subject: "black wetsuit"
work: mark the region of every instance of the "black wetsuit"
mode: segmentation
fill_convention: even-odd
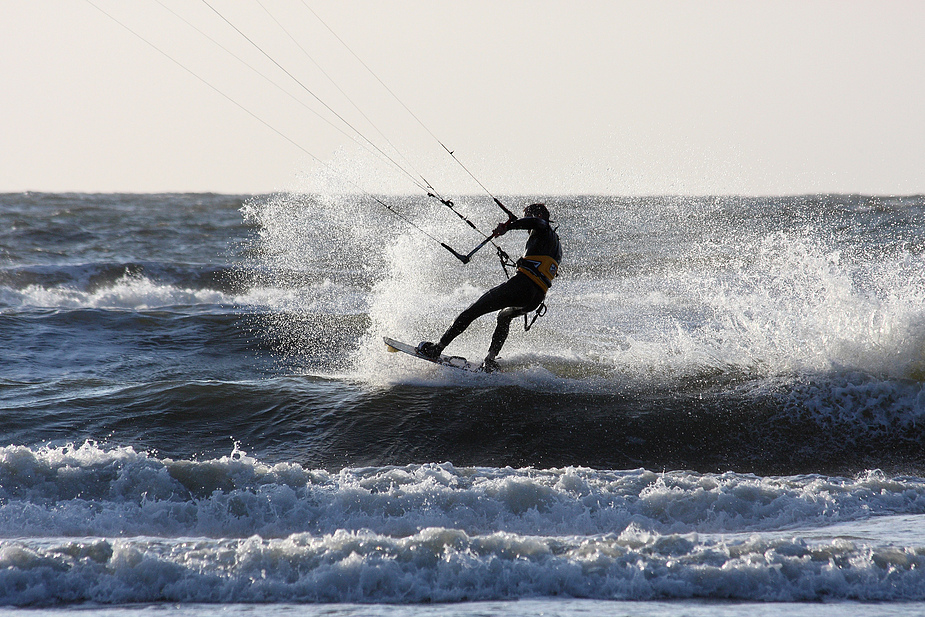
[[[518,271],[512,278],[485,293],[460,315],[440,339],[440,345],[445,348],[477,318],[490,312],[499,311],[497,322],[487,356],[493,360],[500,351],[508,335],[511,321],[538,308],[543,301],[552,279],[556,276],[561,255],[560,241],[555,231],[545,219],[533,217],[526,217],[510,222],[506,228],[530,230],[523,257],[517,262]]]

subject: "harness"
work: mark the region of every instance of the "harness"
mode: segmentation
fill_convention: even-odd
[[[551,281],[558,273],[558,262],[551,257],[543,255],[537,256],[526,256],[515,262],[510,257],[504,250],[497,246],[497,252],[503,269],[508,279],[511,275],[507,268],[512,267],[523,273],[541,288],[545,293],[551,285]],[[528,314],[524,314],[524,330],[529,331],[538,319],[546,314],[549,309],[544,301],[538,306],[531,320]],[[531,267],[535,268],[536,272],[530,271]]]
[[[524,274],[540,287],[545,292],[547,292],[558,272],[558,262],[552,257],[545,255],[526,255],[517,261],[517,270]]]

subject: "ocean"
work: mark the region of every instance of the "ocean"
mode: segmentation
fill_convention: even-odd
[[[416,228],[366,195],[283,193],[271,194],[0,194],[0,613],[135,615],[561,615],[925,615],[925,198],[845,195],[770,197],[501,197],[512,210],[545,199],[564,245],[560,273],[547,297],[548,312],[527,332],[515,321],[496,374],[470,374],[385,351],[383,335],[413,343],[437,339],[460,311],[506,275],[490,244],[464,266],[438,243],[466,252],[482,239],[441,204],[421,196],[380,196]],[[486,315],[446,350],[478,362],[484,356],[495,320]],[[488,197],[457,197],[456,207],[486,231],[506,218]],[[526,233],[511,231],[497,243],[516,258]]]

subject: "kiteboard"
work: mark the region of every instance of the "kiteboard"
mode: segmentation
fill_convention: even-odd
[[[478,365],[468,362],[465,358],[458,356],[451,356],[441,355],[435,358],[420,354],[414,346],[386,337],[383,338],[389,352],[402,352],[423,360],[444,366],[471,372],[483,372],[483,369]]]

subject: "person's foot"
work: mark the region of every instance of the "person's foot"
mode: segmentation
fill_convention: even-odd
[[[481,369],[483,372],[490,373],[499,370],[500,366],[494,358],[490,357],[486,357],[483,362]]]
[[[417,353],[422,356],[433,359],[439,358],[443,350],[443,346],[438,343],[424,341],[419,344],[416,349]]]

